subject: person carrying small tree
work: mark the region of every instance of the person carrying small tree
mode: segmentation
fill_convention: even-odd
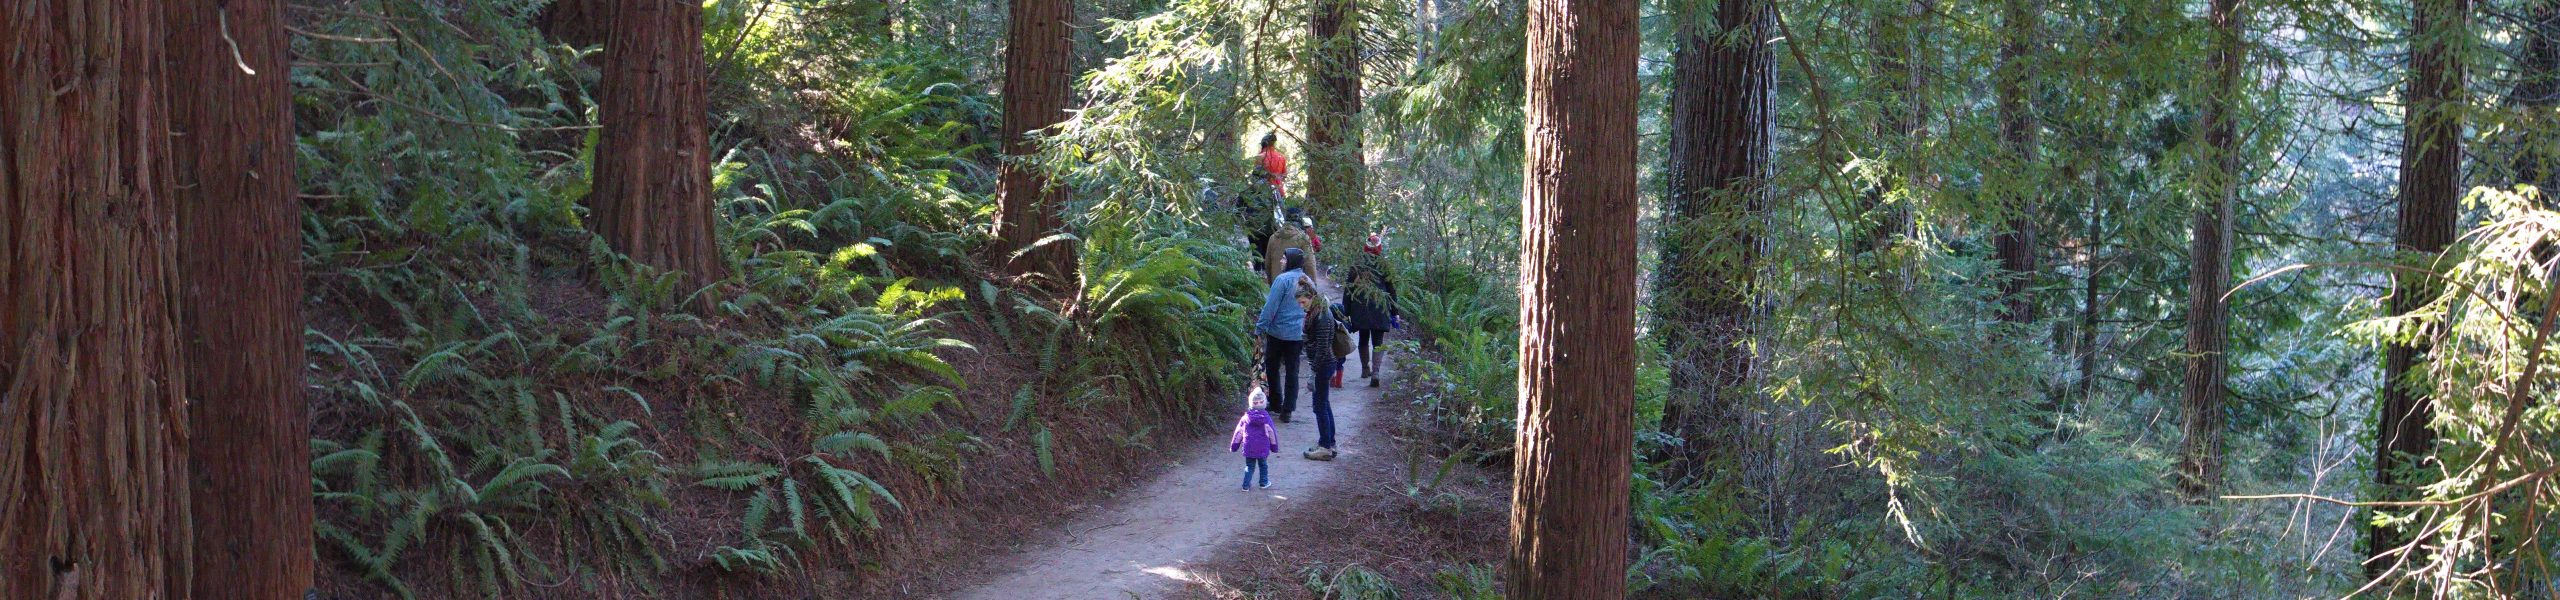
[[[1355,345],[1362,371],[1361,375],[1369,380],[1369,387],[1379,387],[1378,367],[1383,358],[1377,347],[1389,330],[1396,329],[1400,319],[1396,290],[1384,262],[1385,242],[1380,235],[1372,234],[1360,254],[1354,255],[1342,288],[1347,316],[1346,326],[1357,336]]]

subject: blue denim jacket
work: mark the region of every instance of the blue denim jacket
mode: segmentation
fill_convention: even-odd
[[[1293,269],[1285,272],[1273,280],[1257,323],[1258,329],[1265,335],[1285,341],[1303,341],[1305,312],[1296,301],[1296,291],[1306,276],[1302,271]]]

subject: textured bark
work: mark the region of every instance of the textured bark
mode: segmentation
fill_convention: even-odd
[[[198,598],[295,598],[313,586],[313,515],[307,410],[301,390],[303,361],[299,219],[283,2],[279,0],[188,0],[167,4],[172,153],[182,281],[181,302],[191,432],[189,450],[194,536],[194,596]]]
[[[703,53],[701,4],[690,0],[621,0],[609,18],[600,95],[602,130],[596,153],[593,191],[588,199],[593,227],[609,245],[643,264],[684,273],[686,294],[728,277],[727,267],[717,242],[709,179],[707,70]]]
[[[2002,280],[2003,320],[2015,323],[2032,323],[2038,318],[2038,308],[2030,292],[2038,270],[2038,242],[2037,219],[2042,205],[2038,139],[2040,125],[2029,90],[2036,80],[2032,54],[2040,42],[2040,3],[2036,0],[2005,0],[2003,7],[2004,40],[2001,48],[1996,97],[2004,153],[2010,166],[2005,171],[2003,209],[2010,212],[2003,229],[1994,239],[1995,255],[2006,274]]]
[[[2186,317],[2183,440],[2180,462],[2180,487],[2190,500],[2202,501],[2220,485],[2223,468],[2221,443],[2227,388],[2226,359],[2228,312],[2223,296],[2230,287],[2230,242],[2232,235],[2232,217],[2240,177],[2234,109],[2241,86],[2244,53],[2236,11],[2239,0],[2213,0],[2209,15],[2214,31],[2213,53],[2206,68],[2216,81],[2202,120],[2203,142],[2212,161],[2211,194],[2193,214],[2188,313]]]
[[[169,115],[163,104],[165,45],[160,3],[143,0],[23,0],[8,4],[9,23],[0,34],[0,189],[0,433],[0,576],[0,598],[96,599],[173,598],[188,595],[190,551],[186,406],[178,326],[175,212],[171,199]]]
[[[1632,445],[1637,231],[1636,132],[1638,38],[1635,0],[1535,0],[1528,7],[1526,74],[1527,101],[1520,298],[1519,411],[1506,591],[1513,599],[1624,597]]]
[[[1684,442],[1677,469],[1686,475],[1703,475],[1712,463],[1738,468],[1753,439],[1746,434],[1749,403],[1758,395],[1748,388],[1755,365],[1753,338],[1759,258],[1763,250],[1763,212],[1768,199],[1772,157],[1775,58],[1772,45],[1775,12],[1767,0],[1720,0],[1711,34],[1707,23],[1683,23],[1675,41],[1669,112],[1669,188],[1663,215],[1654,298],[1657,330],[1669,355],[1671,397],[1663,419]]]
[[[1075,60],[1073,31],[1069,26],[1074,16],[1073,0],[1011,0],[1003,92],[1003,151],[1007,159],[1000,172],[999,208],[995,223],[998,257],[1008,274],[1039,274],[1064,282],[1075,272],[1074,257],[1066,243],[1053,243],[1016,256],[1018,252],[1063,229],[1059,213],[1068,199],[1065,190],[1056,186],[1040,171],[1018,160],[1039,150],[1032,136],[1065,120],[1069,106],[1071,66]]]
[[[2407,120],[2398,190],[2399,214],[2396,247],[2405,254],[2423,256],[2439,253],[2453,241],[2461,191],[2460,168],[2465,71],[2457,46],[2468,34],[2469,0],[2417,0],[2414,7],[2407,97]],[[2375,451],[2375,481],[2385,499],[2413,498],[2418,481],[2405,479],[2431,454],[2436,438],[2432,400],[2409,376],[2428,349],[2424,343],[2387,345]],[[2396,275],[2387,310],[2401,315],[2426,303],[2437,291],[2426,279]],[[2368,530],[2368,551],[2372,557],[2382,557],[2408,542],[2407,531],[2376,526]],[[2384,558],[2366,562],[2369,575],[2385,574],[2397,560]]]
[[[1357,214],[1365,202],[1365,170],[1363,144],[1358,115],[1361,110],[1362,78],[1359,35],[1360,23],[1354,0],[1319,0],[1310,20],[1310,34],[1316,43],[1307,90],[1310,106],[1306,161],[1308,203],[1333,215]]]

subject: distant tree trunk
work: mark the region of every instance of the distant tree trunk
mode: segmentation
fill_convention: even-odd
[[[2040,42],[2040,3],[2036,0],[2005,0],[2003,9],[2004,32],[1996,94],[2004,150],[2009,164],[2002,209],[2009,212],[2006,226],[1995,238],[1995,253],[2006,275],[2002,281],[2003,321],[2028,324],[2038,319],[2036,303],[2030,292],[2037,273],[2038,234],[2037,219],[2042,201],[2037,139],[2041,125],[2032,104],[2030,89],[2035,83],[2033,53]]]
[[[1638,189],[1636,184],[1638,12],[1635,0],[1535,0],[1528,7],[1525,170],[1522,223],[1519,409],[1507,590],[1512,598],[1617,598],[1625,596],[1632,445]]]
[[[2205,109],[2202,140],[2211,159],[2211,197],[2194,212],[2190,258],[2189,305],[2186,319],[2183,442],[2180,464],[2180,488],[2191,501],[2204,501],[2220,484],[2222,474],[2221,443],[2227,387],[2226,359],[2228,312],[2223,296],[2230,286],[2229,264],[2232,216],[2240,181],[2235,111],[2245,56],[2236,12],[2238,0],[2213,0],[2209,15],[2215,38],[2207,70],[2216,82]]]
[[[578,47],[594,46],[605,42],[610,15],[616,2],[626,2],[630,0],[553,0],[540,11],[536,18],[536,28],[555,41]]]
[[[641,263],[683,273],[687,294],[727,277],[727,266],[718,242],[709,178],[707,69],[703,52],[701,3],[690,0],[622,0],[607,22],[608,29],[600,94],[602,129],[596,153],[593,191],[588,200],[594,228],[608,244]]]
[[[2462,130],[2461,112],[2465,107],[2465,70],[2459,48],[2469,33],[2469,0],[2418,0],[2414,3],[2406,125],[2399,182],[2397,248],[2406,255],[2431,257],[2453,242],[2459,209]],[[2429,347],[2423,343],[2387,345],[2375,455],[2375,479],[2384,499],[2411,499],[2419,482],[2408,478],[2431,455],[2436,439],[2432,400],[2423,390],[2424,384],[2408,379]],[[2406,531],[2374,525],[2369,530],[2367,572],[2376,578],[2389,572],[2397,560],[2384,557],[2410,541]],[[2427,303],[2438,287],[2421,278],[2393,274],[2394,288],[2387,305],[2392,314],[2404,314]]]
[[[166,5],[170,63],[168,95],[174,134],[172,158],[177,184],[170,197],[176,210],[183,286],[180,303],[187,367],[194,544],[194,598],[297,598],[313,586],[313,518],[307,409],[302,393],[303,335],[300,236],[284,6],[282,0],[177,1]]]
[[[1365,201],[1365,170],[1362,135],[1358,119],[1362,101],[1362,66],[1360,56],[1360,20],[1354,0],[1319,0],[1310,23],[1310,35],[1316,42],[1313,71],[1307,85],[1310,108],[1306,157],[1308,198],[1311,205],[1337,216],[1357,213]]]
[[[2554,108],[2560,106],[2560,0],[2540,0],[2525,13],[2523,52],[2516,60],[2519,76],[2512,99],[2521,108],[2518,126],[2526,133],[2519,141],[2523,146],[2515,157],[2518,181],[2537,185],[2546,206],[2555,205],[2554,196],[2560,196],[2560,134],[2560,115],[2555,115]]]
[[[1934,10],[1934,0],[1909,0],[1902,11],[1878,15],[1870,45],[1878,60],[1877,74],[1891,98],[1876,123],[1877,152],[1887,157],[1908,184],[1916,186],[1921,176],[1912,153],[1925,127],[1927,104],[1923,97],[1928,69],[1920,64],[1923,42],[1928,34],[1928,19]],[[1890,182],[1880,182],[1864,196],[1858,241],[1859,252],[1878,252],[1890,247],[1896,238],[1909,234],[1914,226],[1909,204],[1889,205],[1886,196]]]
[[[1764,210],[1772,166],[1775,65],[1772,45],[1775,12],[1767,0],[1719,0],[1712,36],[1706,22],[1683,22],[1675,40],[1669,113],[1669,185],[1659,243],[1660,261],[1653,290],[1657,330],[1669,355],[1671,396],[1664,419],[1684,443],[1678,467],[1684,475],[1700,475],[1709,463],[1736,467],[1746,444],[1747,403],[1757,395],[1747,387],[1756,364],[1751,346]]]
[[[999,208],[996,221],[998,259],[1008,274],[1037,274],[1062,282],[1071,277],[1076,267],[1068,244],[1054,243],[1014,256],[1063,228],[1058,212],[1068,199],[1063,189],[1054,185],[1039,169],[1019,161],[1039,151],[1032,137],[1065,120],[1070,98],[1070,66],[1075,60],[1073,30],[1068,26],[1074,17],[1073,0],[1011,0],[1011,20],[1007,34],[1003,99],[1003,152],[1007,158],[1000,173]]]
[[[190,534],[185,380],[178,323],[177,208],[173,203],[162,3],[142,0],[23,0],[9,3],[10,23],[0,29],[0,78],[8,100],[0,101],[0,541],[0,599],[111,599],[185,597],[190,589]]]

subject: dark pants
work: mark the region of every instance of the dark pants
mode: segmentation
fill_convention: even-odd
[[[1361,365],[1363,369],[1362,376],[1373,379],[1377,377],[1377,363],[1372,354],[1388,332],[1377,330],[1361,330],[1356,332],[1358,340],[1356,344]]]
[[[1266,487],[1269,485],[1269,470],[1267,458],[1245,458],[1246,464],[1244,474],[1243,487],[1249,488],[1255,483],[1256,473],[1260,474],[1260,484]]]
[[[1310,385],[1311,405],[1317,421],[1319,437],[1318,446],[1332,449],[1335,445],[1335,431],[1333,415],[1329,402],[1329,380],[1339,363],[1335,361],[1323,360],[1310,360],[1313,379]]]
[[[1269,408],[1276,418],[1285,421],[1290,418],[1296,406],[1298,387],[1298,364],[1302,354],[1304,342],[1298,341],[1288,341],[1265,335],[1265,379],[1272,390],[1279,390],[1271,395]]]

